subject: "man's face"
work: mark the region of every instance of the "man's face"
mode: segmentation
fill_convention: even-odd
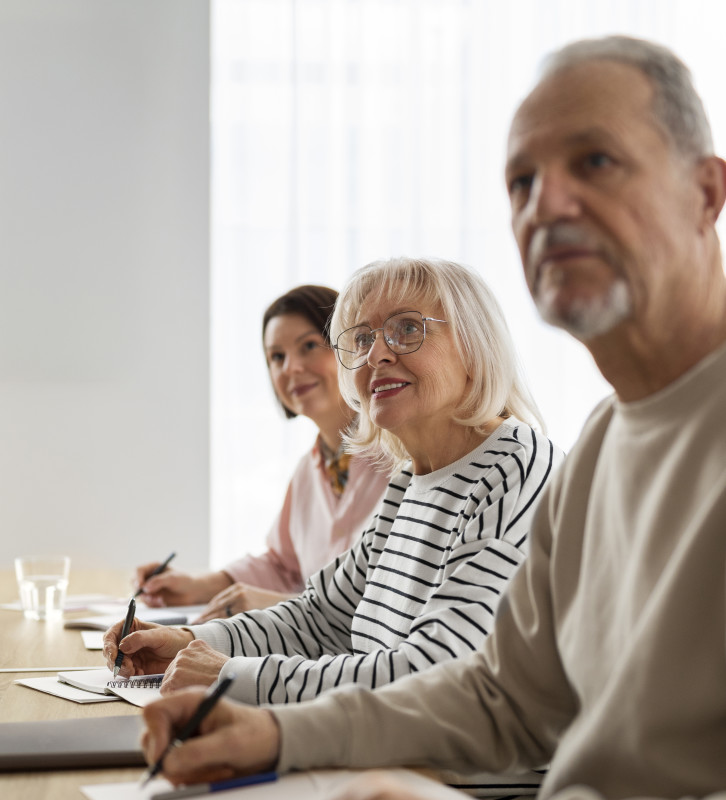
[[[571,67],[544,80],[523,103],[515,117],[510,131],[506,177],[511,204],[512,224],[530,290],[543,318],[586,341],[607,333],[623,323],[632,324],[648,337],[665,321],[686,280],[698,228],[699,193],[693,166],[677,153],[655,121],[651,111],[652,86],[638,69],[603,59]]]

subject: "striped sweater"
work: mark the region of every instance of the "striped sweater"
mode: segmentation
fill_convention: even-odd
[[[505,586],[525,557],[532,513],[544,485],[564,456],[549,440],[526,425],[509,419],[469,455],[440,470],[419,477],[406,470],[393,477],[371,526],[357,544],[310,578],[302,595],[283,604],[192,627],[193,634],[232,658],[223,668],[221,675],[231,672],[238,676],[228,696],[249,703],[286,703],[309,699],[328,689],[351,682],[374,688],[477,649],[492,627],[495,610]]]

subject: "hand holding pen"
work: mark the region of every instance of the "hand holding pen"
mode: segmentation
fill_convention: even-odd
[[[145,729],[142,734],[141,743],[147,761],[151,764],[163,757],[163,775],[174,784],[195,785],[228,781],[235,776],[261,775],[275,769],[280,754],[280,732],[273,714],[269,709],[261,709],[222,699],[206,716],[197,735],[179,750],[166,746],[194,715],[205,695],[198,687],[173,693],[143,707]]]
[[[144,592],[144,585],[145,581],[165,571],[172,560],[177,554],[173,551],[165,560],[164,562],[160,564],[149,573],[141,583],[134,595],[134,599]]]
[[[131,598],[129,604],[127,613],[122,630],[119,643],[127,636],[130,631],[135,616],[136,604],[134,598]],[[124,654],[119,647],[114,664],[113,672],[114,678],[118,676],[124,657]]]
[[[179,746],[196,733],[203,720],[213,709],[235,679],[235,676],[227,676],[209,687],[197,709],[174,739],[165,749],[161,755],[145,774],[142,778],[140,786],[144,786],[162,770],[164,757],[174,748]]]

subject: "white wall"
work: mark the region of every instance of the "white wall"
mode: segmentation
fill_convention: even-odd
[[[111,563],[124,567],[179,551],[178,565],[202,568],[208,560],[209,516],[209,332],[209,9],[207,0],[2,0],[0,7],[0,569],[21,552],[63,551],[84,565]]]

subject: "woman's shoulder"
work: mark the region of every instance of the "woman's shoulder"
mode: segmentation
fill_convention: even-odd
[[[519,452],[531,452],[545,458],[548,452],[552,452],[554,456],[560,458],[564,458],[564,451],[544,433],[527,423],[512,417],[505,419],[490,439],[495,439],[498,444],[514,453]],[[488,445],[488,440],[482,444]]]

